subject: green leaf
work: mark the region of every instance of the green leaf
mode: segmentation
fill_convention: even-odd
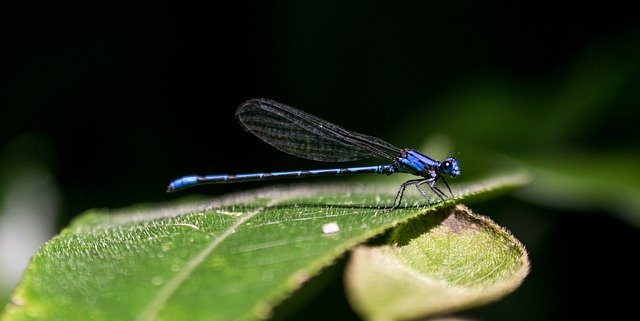
[[[306,281],[353,246],[391,227],[424,213],[479,194],[508,189],[525,184],[528,176],[515,174],[453,189],[457,197],[447,202],[425,207],[403,207],[391,210],[385,206],[393,203],[396,188],[315,185],[311,187],[272,188],[210,201],[183,201],[172,205],[144,206],[112,211],[101,209],[87,212],[42,247],[34,257],[1,320],[174,320],[178,319],[207,320],[265,319],[269,317],[274,307],[288,297]],[[407,201],[423,204],[425,199],[407,191]],[[332,226],[340,230],[326,230]]]
[[[374,247],[360,246],[354,250],[346,273],[347,293],[353,307],[367,320],[394,320],[417,319],[470,307],[499,299],[519,286],[529,271],[529,261],[523,245],[508,232],[487,218],[476,214],[462,205],[458,205],[440,209],[427,215],[415,218],[395,229],[391,234],[388,245]]]
[[[590,154],[573,153],[569,154],[558,154],[551,157],[523,157],[523,163],[527,164],[534,179],[531,185],[521,191],[518,195],[528,200],[552,207],[566,208],[574,210],[593,210],[612,213],[636,227],[640,226],[640,154],[634,153],[610,153]]]

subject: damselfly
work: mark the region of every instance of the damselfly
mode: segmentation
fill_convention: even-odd
[[[281,178],[297,178],[315,176],[340,175],[358,173],[374,173],[390,175],[397,172],[412,174],[421,177],[405,181],[400,187],[396,195],[394,207],[399,206],[407,186],[415,185],[418,191],[429,201],[428,194],[420,187],[426,183],[434,193],[444,201],[447,195],[435,184],[441,179],[453,197],[451,189],[444,179],[444,176],[457,177],[460,173],[457,159],[452,157],[440,162],[412,149],[401,149],[378,138],[346,130],[339,126],[297,109],[268,99],[251,99],[241,104],[236,113],[236,118],[245,129],[265,142],[282,151],[302,158],[327,162],[344,162],[372,158],[384,159],[391,162],[384,165],[328,169],[306,170],[229,175],[187,176],[172,181],[166,191],[171,192],[199,185],[253,181]]]

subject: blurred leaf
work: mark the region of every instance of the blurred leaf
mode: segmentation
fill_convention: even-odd
[[[424,213],[485,192],[509,189],[526,183],[526,176],[512,175],[454,189],[457,196],[453,201],[425,207],[405,207],[393,210],[383,207],[393,202],[395,188],[365,188],[320,186],[265,190],[208,202],[184,202],[170,206],[145,206],[119,211],[93,210],[83,215],[64,231],[42,247],[33,259],[3,316],[3,320],[173,320],[178,319],[203,320],[263,319],[270,316],[273,307],[290,295],[306,281],[353,246],[393,226]],[[328,223],[335,223],[339,230],[331,232]],[[406,195],[415,202],[425,202],[414,195]]]
[[[421,318],[474,306],[497,300],[517,288],[528,274],[529,264],[527,253],[523,245],[508,232],[486,217],[474,213],[463,205],[439,209],[427,215],[415,218],[395,229],[392,233],[387,245],[375,247],[359,246],[355,250],[347,268],[346,280],[348,296],[354,308],[368,320],[401,320]]]
[[[416,144],[415,139],[424,137],[424,129],[428,129],[430,135],[445,133],[455,141],[488,148],[506,153],[557,152],[560,148],[575,147],[576,141],[588,146],[596,128],[606,134],[607,128],[602,126],[603,119],[613,119],[618,123],[626,120],[625,125],[632,126],[634,117],[612,117],[612,114],[630,113],[636,109],[632,103],[624,111],[615,107],[625,86],[631,86],[631,101],[637,101],[637,80],[640,73],[640,43],[637,33],[614,38],[606,38],[586,50],[564,69],[534,80],[517,79],[512,75],[494,72],[468,77],[451,85],[450,90],[435,100],[422,104],[401,121],[403,128],[416,130],[405,130],[399,141]]]
[[[613,213],[635,226],[640,228],[640,155],[632,153],[620,154],[609,153],[591,154],[572,153],[555,155],[551,157],[523,157],[523,163],[527,164],[534,178],[533,183],[518,194],[526,199],[546,206],[564,208],[575,210],[587,210]]]

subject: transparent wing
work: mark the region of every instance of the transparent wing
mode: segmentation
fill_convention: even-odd
[[[236,116],[239,122],[245,129],[272,146],[286,153],[306,159],[329,162],[341,162],[358,160],[368,158],[378,158],[391,160],[400,154],[400,149],[380,139],[368,135],[352,132],[312,115],[289,106],[266,99],[251,99],[241,104],[236,112]]]

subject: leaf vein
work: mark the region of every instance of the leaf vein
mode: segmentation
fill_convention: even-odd
[[[263,211],[265,207],[259,207],[243,215],[238,217],[238,220],[231,225],[219,236],[215,238],[195,256],[189,260],[185,266],[168,282],[163,286],[153,299],[136,319],[136,321],[149,321],[157,319],[157,316],[171,296],[185,281],[188,277],[207,257],[220,243],[235,232],[237,228],[245,222]]]

